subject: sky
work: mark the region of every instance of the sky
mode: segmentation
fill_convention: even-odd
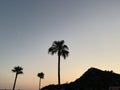
[[[64,40],[66,45],[69,47],[69,53],[70,51],[69,57],[65,60],[61,57],[61,83],[71,82],[76,80],[78,78],[87,70],[91,67],[95,67],[104,70],[112,70],[117,73],[120,73],[120,14],[120,0],[0,0],[0,88],[5,89],[5,88],[10,89],[13,85],[15,74],[11,71],[15,66],[19,66],[23,67],[24,75],[19,75],[17,80],[16,89],[27,90],[38,90],[38,86],[39,78],[37,77],[37,73],[44,72],[45,76],[42,82],[42,87],[51,84],[57,84],[57,55],[53,55],[48,54],[48,48],[52,45],[53,41]]]

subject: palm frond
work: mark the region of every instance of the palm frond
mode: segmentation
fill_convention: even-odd
[[[64,44],[64,40],[61,40],[60,42],[63,47]]]
[[[69,52],[65,50],[63,50],[61,54],[65,60],[66,58],[67,56],[68,58]]]
[[[48,53],[51,53],[52,55],[56,53],[57,51],[58,50],[54,47],[50,47],[48,50]]]
[[[68,46],[66,44],[65,46],[64,44],[63,49],[68,50],[69,50]]]
[[[18,74],[23,74],[23,72],[21,71],[19,71]]]
[[[16,72],[13,68],[12,71],[12,72]]]

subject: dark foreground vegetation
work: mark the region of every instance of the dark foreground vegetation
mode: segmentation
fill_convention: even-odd
[[[103,71],[96,68],[91,68],[89,69],[79,78],[73,82],[69,83],[63,84],[59,87],[61,87],[61,90],[109,90],[109,87],[114,86],[120,86],[120,74],[115,73],[112,71]],[[57,87],[59,86],[55,85],[50,85],[45,87],[44,87],[40,90],[57,90]]]

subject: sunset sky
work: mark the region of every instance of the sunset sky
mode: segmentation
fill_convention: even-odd
[[[38,90],[38,85],[39,79],[36,74],[43,71],[46,77],[42,81],[42,87],[51,84],[57,84],[57,55],[51,56],[53,55],[48,54],[48,49],[52,44],[53,41],[58,40],[65,40],[65,44],[68,45],[70,53],[68,59],[67,57],[65,61],[62,57],[61,60],[61,82],[64,83],[73,81],[80,77],[87,69],[91,67],[95,67],[104,70],[112,70],[117,73],[120,73],[120,0],[0,0],[0,89],[8,89],[12,88],[15,75],[15,73],[12,73],[11,69],[16,66],[22,66],[24,74],[18,76],[17,84],[16,85],[16,89],[27,90]]]

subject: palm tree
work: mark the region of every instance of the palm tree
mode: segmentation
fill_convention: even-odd
[[[15,66],[12,70],[12,72],[16,73],[14,82],[13,89],[14,90],[15,90],[16,80],[17,82],[17,77],[19,74],[23,74],[23,70],[22,72],[23,68],[19,66],[16,67]]]
[[[42,72],[40,73],[37,74],[37,75],[39,78],[39,90],[40,90],[41,84],[41,79],[45,78],[44,77],[44,73]]]
[[[52,55],[57,54],[58,56],[58,89],[60,89],[60,59],[61,55],[65,60],[66,58],[69,54],[69,50],[68,52],[69,49],[67,45],[64,45],[64,40],[60,40],[62,41],[54,41],[52,45],[48,50],[48,53],[51,53]]]

